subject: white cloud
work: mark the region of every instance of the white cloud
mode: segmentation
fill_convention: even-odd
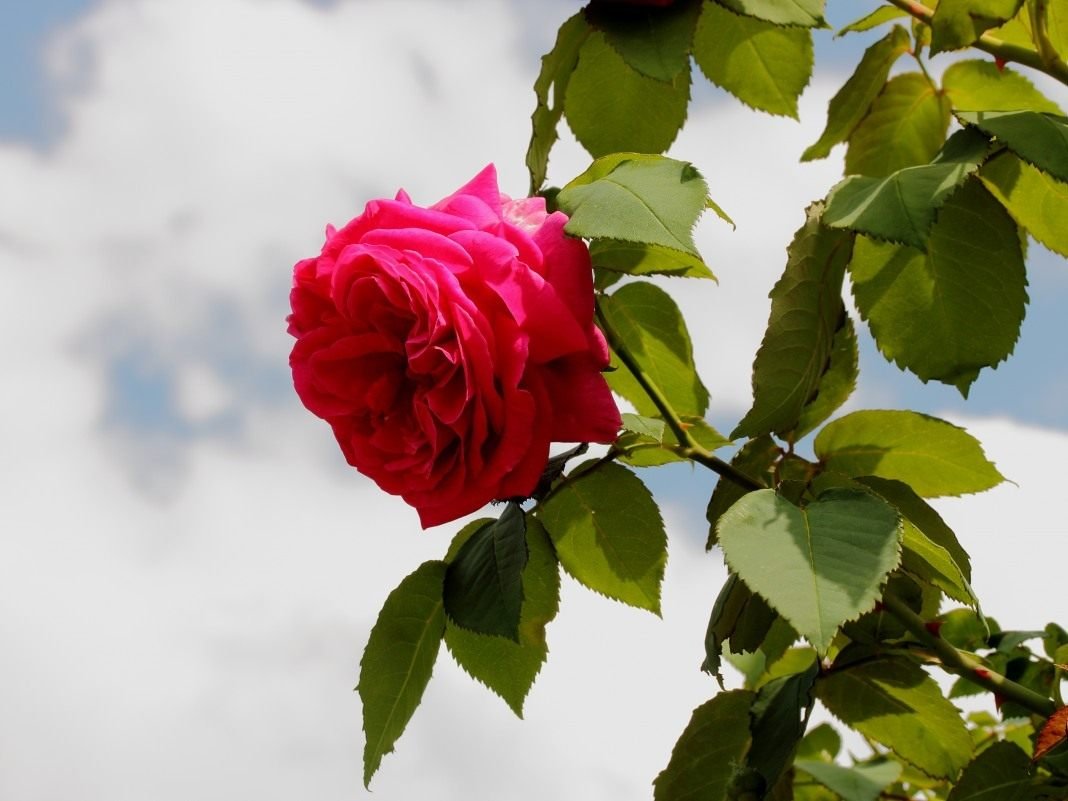
[[[368,199],[404,186],[420,201],[437,200],[492,159],[508,192],[520,193],[536,57],[516,43],[550,39],[554,20],[524,13],[546,30],[532,34],[504,2],[351,2],[318,9],[296,0],[107,1],[54,43],[49,56],[61,76],[89,64],[83,88],[65,96],[68,131],[46,155],[0,145],[0,174],[19,191],[0,194],[0,313],[6,325],[2,434],[8,459],[0,552],[0,637],[6,645],[0,696],[0,797],[24,799],[347,799],[361,796],[359,705],[351,691],[366,634],[387,592],[421,560],[442,555],[450,531],[418,532],[414,512],[345,468],[325,426],[305,413],[283,384],[290,341],[284,331],[289,264],[318,249],[323,224],[345,222]],[[563,613],[550,629],[551,655],[521,721],[443,657],[425,703],[375,783],[375,798],[643,798],[692,710],[715,686],[697,670],[707,615],[723,578],[722,564],[702,551],[703,499],[666,509],[672,537],[662,622],[566,584]],[[702,224],[701,243],[722,284],[681,293],[716,402],[741,411],[748,399],[748,370],[767,315],[767,294],[804,205],[834,181],[834,161],[797,170],[793,160],[822,124],[820,109],[833,87],[819,84],[805,97],[803,126],[716,104],[699,108],[674,152],[701,165],[716,198],[739,222],[737,234],[714,220]],[[962,523],[985,525],[1016,508],[1023,536],[1053,518],[1053,475],[1037,468],[1011,505],[961,506]],[[1063,437],[998,423],[991,450],[1013,478],[1012,459],[1063,449]],[[140,420],[123,404],[138,393],[116,369],[127,358],[166,394],[162,420]],[[566,142],[552,163],[557,183],[584,169],[587,159]],[[991,613],[1020,595],[990,582]],[[1066,615],[1044,597],[1040,619]]]

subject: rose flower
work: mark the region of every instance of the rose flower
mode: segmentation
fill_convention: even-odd
[[[492,164],[466,185],[430,208],[416,207],[402,190],[394,200],[371,200],[364,212],[339,230],[329,226],[321,255],[295,264],[288,332],[297,338],[290,357],[295,389],[308,410],[330,423],[347,461],[389,493],[400,495],[418,511],[423,528],[456,519],[496,499],[528,496],[534,489],[548,460],[550,442],[613,442],[620,426],[619,412],[601,372],[609,364],[605,339],[593,323],[594,299],[589,253],[582,241],[564,235],[565,214],[547,213],[542,197],[512,200],[500,193]]]

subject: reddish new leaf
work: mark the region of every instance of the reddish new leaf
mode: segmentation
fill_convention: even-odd
[[[1033,761],[1039,760],[1054,748],[1068,740],[1068,706],[1063,706],[1052,715],[1045,723],[1038,735],[1035,746]]]

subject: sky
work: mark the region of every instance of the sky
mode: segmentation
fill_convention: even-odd
[[[326,425],[305,411],[291,390],[285,322],[292,263],[319,250],[324,225],[345,223],[370,199],[405,188],[418,203],[431,204],[494,161],[506,193],[525,191],[524,155],[538,58],[577,3],[413,0],[51,0],[42,3],[0,2],[0,113],[0,262],[5,390],[0,396],[0,425],[6,456],[0,497],[0,797],[14,801],[346,800],[363,798],[357,666],[369,630],[388,591],[423,560],[442,556],[458,523],[422,532],[414,511],[346,467]],[[724,577],[720,556],[702,551],[710,475],[681,467],[645,472],[664,510],[671,542],[662,620],[593,595],[565,578],[561,614],[549,628],[550,658],[528,699],[523,722],[442,654],[422,706],[372,784],[375,799],[644,799],[694,707],[714,693],[715,684],[698,670],[707,615]],[[1061,573],[1068,550],[1060,508],[1062,455],[1068,448],[1068,376],[1060,311],[1068,297],[1065,261],[1032,247],[1030,311],[1015,360],[979,378],[969,401],[886,366],[866,341],[859,392],[848,408],[918,408],[968,426],[1013,485],[939,505],[973,556],[976,591],[1001,625],[1031,628],[1068,615]],[[818,71],[801,101],[800,123],[756,114],[699,81],[689,123],[670,152],[697,164],[738,230],[711,218],[699,224],[698,243],[720,284],[674,285],[691,325],[698,364],[713,395],[711,420],[728,430],[748,408],[750,366],[767,318],[767,295],[807,202],[823,195],[841,174],[841,156],[800,166],[796,157],[821,131],[826,104],[868,39],[819,36]],[[583,170],[589,159],[566,135],[550,165],[550,180],[559,185]],[[1053,98],[1068,108],[1068,91],[1044,83]]]

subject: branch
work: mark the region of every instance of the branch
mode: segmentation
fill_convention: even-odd
[[[937,655],[943,668],[947,671],[963,677],[1000,697],[1014,702],[1045,718],[1053,714],[1056,706],[1051,699],[1033,691],[991,670],[974,657],[958,649],[940,636],[927,628],[923,619],[894,594],[887,592],[883,599],[884,608],[902,623],[913,636]]]
[[[598,305],[597,310],[598,321],[609,345],[632,374],[643,390],[659,411],[680,444],[672,449],[679,455],[701,464],[748,491],[768,488],[765,484],[745,474],[727,462],[720,459],[703,447],[692,438],[685,424],[674,410],[670,402],[653,380],[647,376],[625,346]]]
[[[1040,49],[1048,45],[1049,54],[1044,55],[1039,51],[1007,42],[984,32],[971,46],[990,54],[1001,61],[1018,63],[1044,73],[1068,86],[1068,66],[1056,53],[1044,32],[1045,13],[1042,14],[1042,38],[1036,27],[1034,35]],[[890,4],[904,11],[921,22],[930,25],[934,14],[933,10],[914,0],[885,0]],[[1040,39],[1045,38],[1045,45]]]
[[[1036,0],[1028,5],[1032,30],[1032,37],[1040,57],[1045,64],[1050,74],[1068,74],[1068,66],[1057,52],[1049,36],[1048,29],[1048,13],[1049,5],[1048,0]]]

